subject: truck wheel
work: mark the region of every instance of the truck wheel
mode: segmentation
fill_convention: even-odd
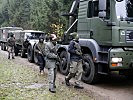
[[[31,45],[29,45],[27,51],[27,55],[28,61],[32,63],[34,61],[33,56],[33,50]]]
[[[21,56],[22,58],[26,57],[26,53],[25,55],[26,52],[23,48],[21,51]]]
[[[3,50],[6,51],[6,44],[4,42],[3,46]]]
[[[38,64],[38,61],[37,54],[38,53],[34,52],[34,60],[35,64]]]
[[[68,55],[66,51],[62,51],[60,55],[61,61],[59,67],[60,72],[64,75],[67,75],[69,72],[68,59]]]
[[[3,43],[1,43],[1,50],[3,50]]]
[[[87,83],[92,84],[93,84],[98,81],[98,70],[96,66],[95,66],[91,56],[89,54],[85,54],[84,56],[83,67],[83,71],[84,71],[82,76],[82,80]]]
[[[18,53],[19,51],[17,47],[14,47],[14,50],[15,56],[18,56]]]

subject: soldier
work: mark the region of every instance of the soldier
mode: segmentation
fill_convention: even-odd
[[[16,59],[14,57],[14,50],[15,42],[15,38],[13,33],[9,33],[11,34],[9,38],[7,39],[8,51],[8,58],[9,60],[11,55],[12,55],[12,59]]]
[[[49,91],[53,93],[57,92],[55,90],[56,86],[55,86],[56,72],[56,65],[57,55],[55,45],[56,47],[56,40],[57,38],[55,34],[51,34],[49,38],[49,43],[48,41],[45,47],[46,57],[46,62],[48,69],[49,84]]]
[[[73,77],[77,78],[76,79],[74,87],[77,88],[83,89],[83,87],[80,83],[83,70],[82,65],[82,55],[81,48],[79,44],[79,38],[77,33],[76,32],[69,34],[71,35],[73,39],[70,43],[69,46],[68,51],[70,54],[70,70],[68,76],[66,76],[65,81],[67,86],[70,86],[69,80]]]
[[[37,57],[38,61],[40,68],[39,66],[40,72],[41,75],[43,71],[43,75],[44,74],[45,60],[45,46],[44,39],[41,35],[39,38],[39,42],[35,45],[35,52],[37,53]]]

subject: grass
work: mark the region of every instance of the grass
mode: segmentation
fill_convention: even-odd
[[[73,88],[69,88],[65,86],[65,85],[58,81],[56,83],[57,87],[56,92],[55,94],[50,93],[48,90],[48,86],[47,75],[43,76],[38,75],[38,72],[34,70],[23,65],[20,65],[16,63],[11,60],[7,60],[7,59],[1,56],[0,57],[0,100],[89,100],[93,99],[89,97],[87,93],[86,93],[82,90],[77,90]],[[40,87],[34,86],[36,84],[41,84],[42,86]],[[33,85],[33,88],[26,88],[32,86]]]

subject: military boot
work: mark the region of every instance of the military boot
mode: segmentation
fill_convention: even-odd
[[[50,84],[49,91],[52,93],[56,93],[54,86],[54,84]]]
[[[67,86],[71,86],[70,85],[69,79],[65,77],[65,82]]]
[[[69,73],[67,77],[65,77],[65,82],[67,86],[70,86],[70,84],[69,80],[76,75],[73,73]]]
[[[8,56],[8,59],[10,59],[10,56]]]
[[[75,82],[74,88],[81,89],[85,88],[80,84]]]

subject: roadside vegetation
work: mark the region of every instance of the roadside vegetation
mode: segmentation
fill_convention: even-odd
[[[65,86],[62,82],[56,81],[57,87],[56,91],[58,92],[55,94],[50,93],[48,89],[47,74],[43,75],[38,75],[38,71],[35,70],[27,66],[18,64],[14,61],[12,60],[8,60],[5,58],[1,56],[0,57],[0,100],[93,100],[84,92],[86,91],[81,90],[77,90],[73,88],[69,88]]]
[[[1,27],[10,26],[15,26],[22,27],[25,29],[33,29],[43,31],[47,33],[54,33],[60,36],[62,35],[64,31],[67,26],[67,24],[68,18],[63,17],[60,15],[64,12],[69,12],[69,10],[71,6],[72,0],[0,0],[0,23]]]

